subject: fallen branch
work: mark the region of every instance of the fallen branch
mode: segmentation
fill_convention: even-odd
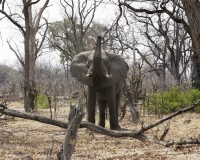
[[[187,140],[183,140],[179,142],[170,142],[166,143],[166,145],[164,146],[168,147],[174,145],[179,145],[192,144],[200,144],[200,140],[198,139],[191,139]]]
[[[153,128],[166,121],[178,115],[186,112],[193,109],[199,105],[200,105],[200,100],[188,107],[180,110],[158,121],[148,126],[144,127],[137,131],[117,131],[111,130],[101,127],[89,122],[81,122],[80,127],[81,128],[87,128],[95,132],[109,136],[118,138],[121,137],[132,137],[142,141],[146,140],[146,137],[142,134],[146,131]],[[50,124],[56,126],[67,129],[69,125],[69,123],[66,123],[61,121],[55,120],[41,116],[34,114],[21,112],[14,110],[1,107],[2,106],[0,103],[0,113],[16,117],[33,120],[38,121],[42,123]]]
[[[49,124],[63,128],[67,129],[69,125],[69,123],[67,123],[60,121],[52,119],[35,114],[31,113],[22,112],[11,109],[2,109],[0,105],[0,113],[7,115],[8,115],[21,118],[26,119],[37,121],[42,123]],[[137,131],[117,131],[111,130],[101,127],[89,122],[86,122],[82,121],[79,127],[82,128],[87,128],[95,132],[109,136],[118,138],[121,137],[133,137],[140,140],[144,141],[146,138],[145,136]]]
[[[195,144],[199,145],[200,144],[200,140],[199,139],[195,139],[191,138],[192,139],[177,141],[176,143],[175,141],[167,142],[157,140],[153,142],[157,142],[155,143],[162,145],[166,147],[174,146],[175,145],[180,147],[182,145]]]
[[[45,117],[35,114],[30,113],[22,112],[16,110],[10,109],[0,109],[0,113],[11,116],[15,117],[19,117],[20,118],[32,120],[37,121],[43,123],[49,124],[63,128],[67,129],[68,125],[68,123],[63,123],[65,122],[55,120]]]
[[[11,109],[3,109],[5,110],[0,110],[1,113],[12,116],[27,119],[37,121],[43,123],[49,124],[63,128],[67,129],[69,125],[69,123],[67,123],[60,121],[52,119],[35,114],[27,113],[18,111]],[[80,127],[81,128],[87,128],[95,132],[103,134],[108,136],[117,137],[115,138],[130,136],[128,137],[133,137],[138,139],[145,140],[145,137],[139,134],[142,134],[134,131],[117,131],[111,130],[101,127],[89,122],[81,122]]]

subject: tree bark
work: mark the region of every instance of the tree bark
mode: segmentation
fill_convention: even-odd
[[[195,0],[181,0],[187,17],[189,25],[191,38],[192,38],[193,44],[195,48],[197,54],[200,60],[200,2]]]
[[[192,39],[193,46],[194,46],[193,50],[194,54],[192,60],[193,65],[192,82],[192,86],[195,88],[200,89],[200,2],[195,0],[181,0],[187,17],[189,25],[190,31],[190,35]]]
[[[199,59],[197,54],[194,52],[194,54],[192,56],[192,87],[199,89],[200,89],[200,59]]]
[[[138,111],[136,103],[138,103],[138,85],[139,85],[138,83],[134,83],[132,80],[131,85],[131,87],[128,87],[126,81],[124,81],[124,83],[123,92],[127,99],[127,103],[129,107],[132,117],[132,122],[137,123],[139,122],[139,111]]]
[[[28,6],[26,2],[24,2],[24,7],[23,12],[24,10],[25,24],[25,31],[24,40],[25,40],[24,44],[25,56],[25,60],[24,65],[25,63],[24,70],[24,75],[25,73],[24,82],[24,106],[25,112],[29,112],[31,111],[30,108],[30,97],[29,99],[30,91],[30,83],[29,85],[30,77],[30,72],[29,74],[30,66],[29,48],[28,45],[29,47],[30,31],[30,23]]]
[[[35,51],[35,31],[34,31],[35,29],[33,24],[32,15],[32,6],[33,5],[29,6],[28,10],[29,14],[29,25],[30,31],[29,42],[29,46],[25,46],[29,48],[29,73],[30,91],[29,95],[30,101],[30,109],[33,110],[34,110],[34,101],[37,95],[36,92],[37,92],[36,90],[35,73],[35,62],[36,58]]]

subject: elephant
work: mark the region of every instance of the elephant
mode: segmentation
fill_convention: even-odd
[[[96,99],[99,107],[99,126],[105,127],[105,112],[107,105],[109,110],[109,114],[110,130],[121,130],[118,120],[118,110],[123,84],[123,80],[125,80],[127,76],[127,72],[129,68],[127,64],[123,58],[119,55],[113,53],[109,53],[105,50],[101,50],[101,41],[102,37],[98,36],[95,50],[82,52],[74,56],[72,60],[70,69],[71,75],[79,80],[79,81],[88,86],[87,108],[88,116],[88,121],[95,124],[95,113]]]

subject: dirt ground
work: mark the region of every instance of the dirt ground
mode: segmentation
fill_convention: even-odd
[[[74,160],[143,160],[200,160],[200,145],[187,145],[180,147],[174,146],[168,148],[150,141],[142,142],[136,139],[130,137],[118,138],[109,137],[97,133],[89,134],[86,129],[79,129],[77,142],[75,148],[75,150],[71,159]],[[48,155],[52,150],[51,160],[57,160],[56,155],[60,148],[65,136],[66,130],[58,127],[37,122],[18,118],[6,120],[0,119],[0,160],[31,160],[31,158],[35,160],[46,160]],[[200,114],[192,113],[186,113],[176,117],[165,123],[153,129],[146,132],[144,134],[150,138],[159,137],[163,132],[164,128],[168,125],[170,126],[169,132],[164,140],[167,141],[179,141],[191,138],[200,138]],[[120,127],[132,130],[136,130],[140,128],[142,124],[134,124],[129,120],[131,116],[127,114],[125,118],[120,123]],[[69,107],[63,107],[59,110],[58,119],[59,120],[67,121],[67,116],[69,111]],[[157,121],[158,119],[154,116],[141,116],[141,120],[143,121],[145,126]],[[23,111],[23,107],[19,102],[14,102],[8,105],[9,108],[15,109]],[[50,113],[48,109],[44,109],[35,112],[35,113],[49,117]],[[109,127],[109,123],[107,121],[107,127]],[[5,118],[2,115],[0,118]]]

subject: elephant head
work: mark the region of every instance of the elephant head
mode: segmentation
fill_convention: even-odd
[[[72,61],[70,71],[72,76],[77,78],[80,81],[85,84],[89,86],[93,86],[93,78],[96,77],[101,77],[102,81],[102,87],[108,87],[126,79],[128,67],[127,63],[124,60],[120,55],[115,54],[106,52],[106,51],[101,49],[101,38],[100,35],[97,39],[96,49],[92,51],[82,52],[75,56],[74,57]]]

